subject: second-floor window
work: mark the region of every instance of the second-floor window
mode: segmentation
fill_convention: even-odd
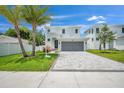
[[[50,29],[48,29],[48,32],[50,32]]]
[[[92,30],[92,35],[93,33],[93,28]]]
[[[62,34],[65,34],[65,29],[62,29]]]
[[[99,33],[99,28],[96,28],[96,33]]]
[[[48,38],[47,41],[50,41],[50,38]]]
[[[75,29],[75,33],[77,34],[78,33],[78,29]]]
[[[94,41],[93,37],[92,39],[92,43]]]
[[[90,35],[90,31],[89,29],[89,33]]]
[[[124,28],[122,28],[122,33],[124,33]]]

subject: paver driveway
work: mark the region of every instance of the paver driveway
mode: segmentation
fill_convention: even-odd
[[[63,70],[61,71],[70,70],[110,70],[114,71],[112,70],[124,71],[124,64],[122,63],[117,62],[106,58],[102,57],[86,52],[60,52],[60,55],[57,60],[52,70],[56,71],[57,70]]]

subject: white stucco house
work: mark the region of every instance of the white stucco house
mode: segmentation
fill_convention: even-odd
[[[101,31],[101,28],[105,25],[103,24],[97,24],[90,27],[90,28],[85,31],[84,32],[85,35],[81,36],[80,33],[82,27],[81,25],[71,26],[47,26],[46,29],[46,38],[45,43],[46,45],[51,47],[53,49],[57,49],[61,51],[81,51],[89,49],[99,49],[99,40],[97,36],[98,36],[99,31]],[[116,40],[113,40],[115,41],[111,43],[111,48],[114,48],[120,50],[124,50],[124,25],[109,25],[110,30],[116,33]],[[109,48],[110,47],[107,43],[106,46],[106,48]]]
[[[124,25],[108,25],[108,26],[111,32],[112,31],[114,33],[115,33],[116,38],[117,39],[112,42],[111,42],[110,46],[107,42],[106,47],[107,49],[112,48],[110,49],[124,50]],[[98,38],[98,34],[101,30],[101,28],[105,25],[103,24],[99,24],[91,26],[88,30],[85,31],[85,37],[90,39],[87,40],[87,49],[99,49],[99,45],[100,43]]]
[[[85,50],[85,42],[87,39],[88,38],[81,37],[80,32],[80,30],[82,26],[78,25],[74,26],[48,26],[46,30],[47,30],[46,33],[46,42],[45,40],[46,45],[47,45],[54,49],[58,49],[62,51],[80,51]]]

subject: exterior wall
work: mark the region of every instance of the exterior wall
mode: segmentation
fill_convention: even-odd
[[[61,42],[66,41],[72,41],[70,42],[77,41],[82,41],[83,43],[83,39],[80,35],[80,30],[81,26],[49,26],[48,28],[47,26],[46,33],[46,45],[47,45],[54,49],[54,41],[57,40],[58,40],[58,49],[61,50]],[[65,34],[62,33],[62,30],[65,29]],[[75,33],[75,30],[78,29],[78,33]],[[47,40],[50,39],[50,41]]]
[[[84,36],[90,39],[87,41],[87,49],[99,49],[99,46],[100,44],[98,40],[95,39],[98,38],[98,33],[96,33],[96,28],[99,28],[99,31],[101,31],[101,28],[105,25],[95,25],[89,29],[88,30],[86,33],[86,36]],[[93,39],[93,40],[92,41],[92,39]]]
[[[115,48],[119,50],[124,50],[124,36],[123,38],[119,38],[116,40],[116,44]]]
[[[98,25],[93,25],[91,28],[86,31],[85,32],[85,36],[83,37],[80,36],[80,30],[81,26],[51,26],[47,27],[46,35],[47,37],[46,40],[46,45],[48,45],[52,48],[54,49],[54,41],[57,40],[58,40],[58,49],[61,50],[61,42],[64,41],[72,41],[70,42],[77,41],[81,41],[86,43],[84,43],[85,47],[83,48],[88,49],[99,49],[100,42],[99,41],[98,39],[97,41],[98,36],[98,32],[97,34],[96,30],[98,27],[100,32],[103,26],[104,28],[104,24],[96,24]],[[120,50],[124,50],[124,33],[122,33],[122,28],[124,28],[124,25],[108,25],[108,26],[112,32],[113,31],[115,34],[116,32],[116,40],[115,40],[111,43],[110,47],[113,48]],[[109,45],[110,44],[106,43],[106,49],[109,49]],[[65,34],[62,33],[62,29],[65,29]],[[78,33],[76,35],[75,30],[76,29],[78,29]],[[48,33],[48,28],[51,31],[49,32]],[[47,40],[48,39],[50,39],[50,41]],[[93,29],[93,34],[92,32]],[[103,49],[103,46],[102,47]]]
[[[19,44],[17,43],[0,43],[0,56],[2,56],[14,54],[18,54],[22,52]],[[32,45],[27,44],[23,44],[26,51],[27,52],[33,51],[32,50]],[[41,50],[42,50],[42,47],[40,46],[38,47],[36,47],[36,51]]]
[[[96,33],[96,28],[99,28],[99,31],[101,31],[101,28],[104,27],[104,24],[97,24],[99,25],[95,25],[91,27],[91,28],[86,31],[85,32],[86,36],[84,36],[90,39],[87,41],[87,48],[90,49],[99,49],[100,42],[97,40],[95,39],[98,37],[98,33]],[[110,47],[113,48],[120,50],[124,50],[124,42],[123,38],[119,38],[124,36],[124,33],[122,33],[122,28],[124,28],[124,25],[108,25],[108,26],[113,33],[116,33],[116,40],[113,41],[115,42],[112,42]],[[109,49],[109,45],[107,42],[106,47],[106,49]],[[92,37],[94,39],[92,42]],[[93,32],[92,34],[92,30],[93,28]],[[89,33],[90,30],[90,35]],[[103,46],[102,47],[103,49]]]

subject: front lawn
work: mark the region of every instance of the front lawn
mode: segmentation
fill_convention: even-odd
[[[124,51],[110,50],[104,50],[106,51],[102,50],[88,50],[86,51],[100,56],[102,56],[113,60],[124,63]]]
[[[44,53],[42,52],[37,52],[36,57],[22,58],[21,54],[12,55],[1,57],[0,58],[0,71],[48,71],[53,63],[57,57],[57,54],[50,54],[51,57],[50,58],[46,58]]]

